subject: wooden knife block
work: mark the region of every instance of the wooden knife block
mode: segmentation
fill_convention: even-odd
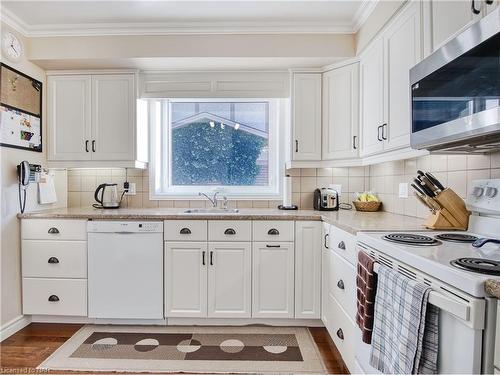
[[[430,199],[438,203],[440,207],[437,211],[429,216],[424,224],[426,228],[440,230],[468,230],[468,225],[470,213],[466,208],[465,202],[450,188],[446,188],[435,197]]]

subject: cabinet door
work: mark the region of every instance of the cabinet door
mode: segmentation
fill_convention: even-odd
[[[322,235],[323,239],[322,243],[321,278],[321,319],[326,328],[330,319],[326,305],[328,300],[328,291],[330,269],[329,268],[329,260],[330,252],[329,247],[330,225],[326,223],[322,223]]]
[[[48,81],[48,118],[49,140],[48,145],[49,149],[48,160],[91,160],[90,144],[91,134],[90,135],[91,123],[91,77],[88,75],[67,75],[65,76],[49,76]]]
[[[121,75],[100,75],[92,76],[92,138],[93,146],[92,159],[105,161],[108,160],[131,160],[134,158],[135,150],[134,136],[135,132],[135,110],[136,104],[134,90],[134,77],[131,73]]]
[[[359,102],[358,98],[359,80],[359,65],[356,63],[339,68],[328,72],[323,75],[323,142],[322,147],[323,159],[338,159],[356,157],[358,153],[357,146],[359,144],[358,133],[358,126]]]
[[[295,318],[320,319],[321,268],[322,230],[320,221],[311,222],[303,221],[296,221],[296,228],[295,255],[296,258],[295,267]]]
[[[420,3],[413,3],[400,15],[384,34],[385,65],[386,87],[385,95],[387,99],[386,108],[386,120],[387,124],[383,129],[383,136],[385,140],[384,149],[388,150],[410,146],[410,93],[409,70],[420,61],[422,55],[421,44],[421,28]]]
[[[166,317],[207,317],[207,242],[165,242],[165,299]]]
[[[247,318],[251,316],[251,242],[213,242],[209,243],[208,272],[208,317],[213,317],[230,318],[234,317]]]
[[[459,32],[467,27],[480,18],[482,15],[475,15],[471,10],[471,1],[464,1],[462,0],[452,1],[432,0],[432,34],[433,48],[434,52]],[[475,4],[478,9],[480,9],[483,1],[479,0],[475,0]]]
[[[294,249],[293,242],[254,242],[253,245],[252,269],[252,317],[267,318],[279,317],[280,318],[294,318]]]
[[[301,73],[293,75],[293,92],[292,97],[293,121],[292,160],[321,160],[321,74],[317,73]]]
[[[384,98],[383,94],[384,86],[384,48],[382,39],[378,39],[364,52],[360,62],[361,96],[361,107],[362,145],[361,152],[362,156],[377,153],[383,151],[383,141],[381,137],[381,129],[384,122]]]

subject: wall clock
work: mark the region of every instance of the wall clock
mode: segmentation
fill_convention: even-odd
[[[21,58],[23,53],[23,48],[22,44],[18,38],[14,34],[10,32],[5,32],[2,38],[2,51],[4,56],[9,60],[14,62],[18,62]]]

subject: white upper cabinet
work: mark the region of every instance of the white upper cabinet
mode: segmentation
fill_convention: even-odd
[[[412,3],[395,21],[384,33],[385,68],[386,74],[385,86],[386,108],[386,117],[382,131],[382,137],[384,141],[384,150],[390,150],[409,146],[411,126],[410,119],[410,91],[409,70],[420,61],[422,56],[421,35],[421,20],[419,3]]]
[[[144,167],[146,160],[140,160],[139,151],[148,146],[144,144],[138,145],[137,136],[135,75],[131,73],[115,74],[66,74],[49,74],[48,83],[48,118],[49,140],[48,144],[49,152],[48,159],[50,164],[57,167],[97,167],[101,166],[132,167]],[[146,128],[139,130],[147,132]]]
[[[97,75],[92,77],[92,111],[93,115],[92,126],[92,158],[98,160],[130,160],[134,159],[135,109],[134,75]]]
[[[292,142],[291,159],[296,161],[321,160],[321,89],[322,73],[294,73],[292,80]]]
[[[384,50],[383,39],[379,38],[370,45],[363,54],[360,61],[361,97],[362,144],[361,152],[362,156],[374,154],[383,151],[382,128],[384,124]]]
[[[399,14],[392,21],[389,25],[370,45],[362,54],[360,63],[361,75],[361,90],[362,156],[368,156],[410,146],[411,119],[410,112],[409,70],[421,60],[423,51],[422,45],[421,2],[412,2]]]
[[[472,0],[468,1],[461,0],[453,1],[432,0],[431,6],[432,12],[432,35],[433,49],[436,50],[448,41],[459,32],[469,26],[482,17],[484,0],[474,0],[475,8],[481,12],[479,14],[475,14],[472,10]]]
[[[322,156],[323,160],[327,160],[351,158],[358,156],[358,149],[359,139],[358,135],[359,123],[358,119],[359,115],[359,63],[354,63],[330,71],[323,74],[323,103],[322,107],[323,115],[323,133]]]
[[[91,75],[81,75],[79,76],[60,76],[62,77],[49,76],[48,81],[48,101],[47,99],[49,129],[48,156],[49,160],[91,160],[91,126]]]

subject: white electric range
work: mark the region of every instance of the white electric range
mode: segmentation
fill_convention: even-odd
[[[440,308],[440,320],[438,373],[493,373],[497,300],[485,295],[484,282],[488,279],[500,279],[500,180],[478,180],[473,182],[473,188],[467,199],[467,207],[473,213],[470,219],[468,231],[445,231],[375,232],[358,233],[358,249],[367,252],[380,263],[390,267],[410,278],[427,284],[433,288],[429,302]],[[369,364],[370,347],[359,340],[356,356],[358,371],[365,373],[378,373]]]

